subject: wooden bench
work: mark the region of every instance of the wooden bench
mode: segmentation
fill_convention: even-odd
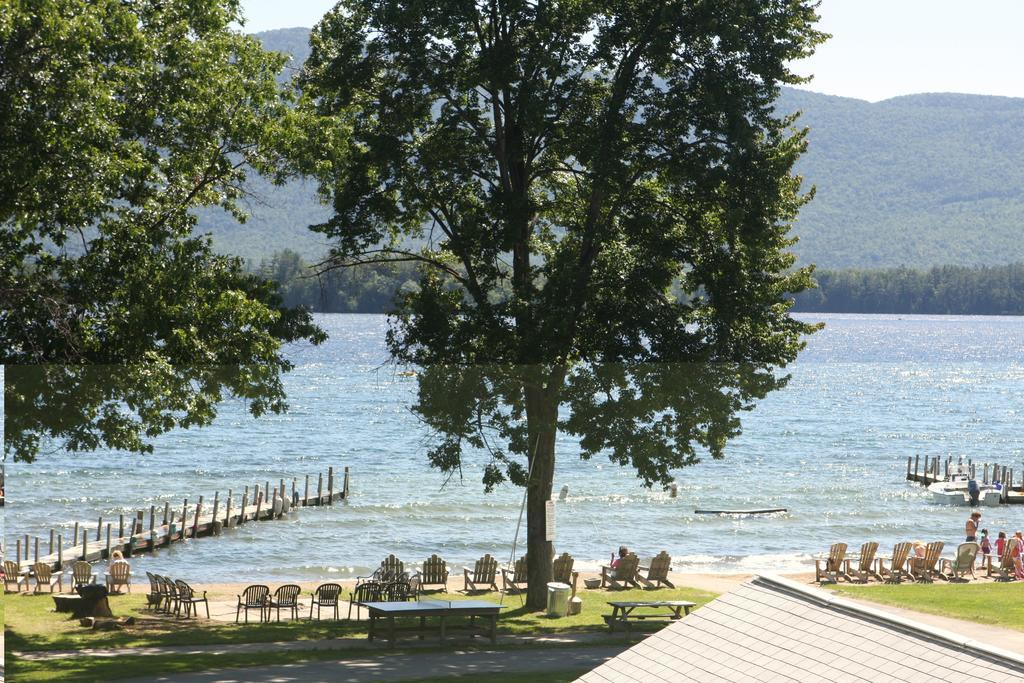
[[[632,601],[628,602],[616,601],[607,602],[613,609],[612,614],[602,616],[609,627],[610,632],[614,632],[617,625],[622,625],[628,632],[630,629],[630,623],[634,621],[652,620],[671,621],[677,620],[688,614],[696,603],[685,601]]]

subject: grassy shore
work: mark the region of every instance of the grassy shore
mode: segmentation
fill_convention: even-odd
[[[143,593],[110,597],[112,611],[118,616],[136,616],[136,624],[122,631],[98,632],[83,628],[75,621],[53,611],[53,602],[48,596],[8,595],[4,596],[6,645],[8,652],[30,652],[100,648],[188,645],[216,645],[347,638],[343,649],[282,652],[169,655],[133,655],[103,658],[80,657],[43,661],[29,661],[8,655],[7,666],[12,679],[25,682],[102,680],[242,666],[254,666],[371,655],[382,652],[366,643],[367,621],[308,621],[239,625],[208,620],[178,620],[146,611]],[[510,606],[498,621],[500,634],[550,634],[599,631],[606,628],[602,615],[609,613],[608,600],[687,600],[702,605],[717,596],[711,592],[689,588],[650,591],[580,591],[584,607],[579,615],[555,619],[522,607],[518,596],[506,596],[503,603]],[[430,595],[439,599],[462,600],[468,596],[448,593]],[[501,595],[489,592],[472,598],[498,602]],[[213,600],[224,600],[235,596],[213,593]],[[571,673],[550,680],[571,680]],[[658,628],[664,624],[655,622],[646,628]]]
[[[118,616],[136,616],[137,624],[122,631],[100,632],[84,629],[65,615],[53,611],[53,601],[46,595],[21,595],[5,595],[7,650],[12,651],[75,650],[80,648],[200,645],[325,639],[366,636],[366,621],[322,620],[240,625],[203,619],[179,620],[145,611],[145,595],[138,594],[110,596],[111,610]],[[688,600],[702,605],[715,597],[715,593],[689,588],[652,591],[580,591],[583,605],[580,615],[555,619],[522,607],[518,596],[506,596],[503,603],[509,606],[499,620],[499,632],[509,634],[537,634],[601,630],[605,627],[602,615],[610,612],[606,600]],[[458,593],[435,593],[428,597],[449,600],[463,600],[468,596]],[[486,593],[472,598],[498,602],[501,596],[496,593]],[[234,595],[226,596],[213,594],[210,599],[234,599]]]
[[[1010,583],[990,583],[950,584],[943,581],[930,584],[868,585],[842,585],[832,588],[837,594],[921,612],[1024,631],[1024,582]]]

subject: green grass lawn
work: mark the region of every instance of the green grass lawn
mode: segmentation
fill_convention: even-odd
[[[927,613],[1024,631],[1024,582],[1006,583],[991,583],[949,584],[942,581],[931,584],[912,584],[860,586],[843,584],[832,589],[838,594]]]
[[[368,627],[365,621],[330,621],[239,625],[203,620],[177,620],[147,613],[144,595],[110,596],[111,609],[118,616],[137,616],[138,624],[123,631],[97,632],[80,627],[77,622],[53,611],[53,601],[47,596],[4,595],[6,651],[75,650],[85,648],[219,644],[348,638],[364,641]],[[356,643],[356,649],[282,653],[172,656],[129,656],[104,659],[77,657],[61,661],[31,662],[8,656],[7,667],[14,681],[86,681],[152,675],[158,672],[176,673],[234,666],[256,666],[271,662],[284,663],[369,654]],[[702,605],[715,597],[713,593],[686,588],[651,591],[580,591],[583,604],[582,614],[556,619],[523,608],[519,596],[506,596],[503,603],[509,606],[499,620],[499,634],[535,634],[597,631],[606,629],[602,616],[610,612],[607,600],[688,600]],[[461,594],[430,594],[430,598],[460,600],[468,598]],[[500,594],[490,593],[470,597],[497,602]],[[576,674],[563,673],[551,680],[571,680]],[[642,627],[659,629],[665,622],[653,622]],[[534,682],[548,680],[530,675]]]

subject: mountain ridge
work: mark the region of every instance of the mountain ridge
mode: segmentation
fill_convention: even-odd
[[[801,212],[792,232],[801,239],[793,248],[802,263],[814,263],[827,268],[926,267],[945,264],[972,266],[1006,264],[1024,259],[1024,129],[1024,98],[956,93],[916,93],[874,101],[784,87],[778,101],[779,112],[802,111],[796,127],[809,127],[809,149],[795,169],[805,180],[805,189],[815,185],[816,196]],[[297,181],[280,188],[256,178],[249,188],[262,201],[252,206],[253,216],[244,226],[213,210],[202,211],[198,231],[212,233],[216,248],[257,261],[287,246],[313,260],[328,248],[324,238],[309,231],[306,226],[325,220],[331,211],[317,201],[314,183]],[[293,27],[254,34],[270,49],[286,52],[294,56],[285,73],[292,73],[309,54],[308,29]]]

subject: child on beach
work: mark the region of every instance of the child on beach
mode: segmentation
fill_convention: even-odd
[[[1006,541],[1006,531],[1000,531],[996,540],[995,545],[996,553],[997,557],[1001,559],[1002,556],[1005,549]]]
[[[983,555],[987,555],[991,554],[992,547],[989,538],[989,533],[987,529],[982,529],[981,534],[981,538],[979,544],[980,550]]]

